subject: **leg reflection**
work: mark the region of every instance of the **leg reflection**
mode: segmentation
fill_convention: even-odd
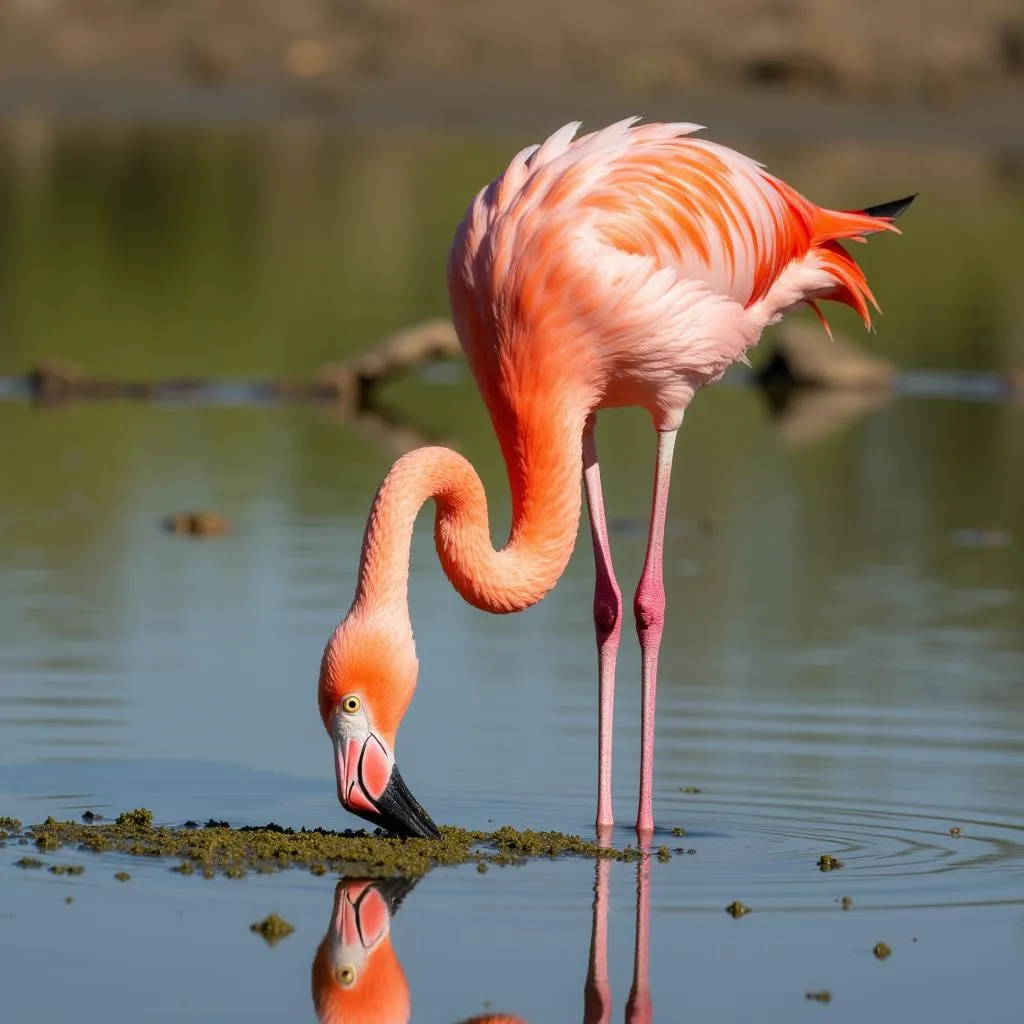
[[[584,994],[584,1024],[609,1024],[612,1012],[611,992],[608,974],[608,948],[607,941],[611,860],[598,860],[595,867],[593,918],[589,962]],[[632,984],[625,1011],[625,1024],[650,1024],[653,1019],[649,985],[649,937],[650,867],[649,846],[645,843],[642,848],[643,855],[637,865],[636,885],[637,889],[634,967]],[[604,845],[609,842],[609,835],[599,832],[599,841]]]
[[[653,1019],[649,985],[649,953],[650,861],[649,850],[645,848],[645,854],[637,864],[636,928],[633,978],[625,1016],[626,1024],[650,1024]]]

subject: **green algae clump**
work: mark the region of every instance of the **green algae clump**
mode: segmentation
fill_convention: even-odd
[[[120,814],[115,823],[115,828],[127,831],[147,832],[153,828],[153,813],[144,807]]]
[[[891,948],[884,942],[878,942],[873,949],[873,953],[876,958],[880,960],[884,960],[890,956],[892,952]]]
[[[231,827],[227,822],[210,819],[204,827],[189,821],[184,828],[154,826],[152,811],[142,808],[121,814],[113,823],[46,820],[25,832],[40,850],[75,849],[92,853],[115,852],[139,857],[172,859],[178,863],[170,869],[184,875],[244,877],[249,870],[262,874],[298,867],[317,875],[331,873],[368,878],[401,876],[418,877],[435,867],[473,863],[500,866],[521,865],[531,860],[576,857],[632,862],[648,855],[629,846],[622,851],[574,836],[552,831],[518,830],[505,826],[492,833],[442,826],[440,839],[398,838],[379,831],[372,834],[365,830],[334,832],[319,828],[297,830],[276,825]],[[663,849],[649,855],[664,861],[668,851]]]
[[[9,833],[16,834],[20,832],[22,827],[22,822],[16,818],[8,816],[0,816],[0,830]]]
[[[266,941],[268,945],[272,946],[294,932],[294,927],[276,913],[271,913],[263,920],[250,925],[250,930],[259,935]]]
[[[844,868],[844,863],[830,854],[822,854],[818,861],[817,866],[821,872],[828,872]]]
[[[822,1003],[830,1003],[832,998],[830,991],[826,990],[822,990],[820,991],[808,991],[805,996],[806,1000],[815,1001]]]
[[[730,914],[734,919],[738,919],[750,913],[750,908],[745,905],[741,902],[736,900],[726,907],[726,912]]]

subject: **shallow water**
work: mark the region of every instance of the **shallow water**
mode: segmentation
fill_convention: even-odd
[[[655,800],[660,842],[681,853],[646,866],[563,862],[512,869],[439,869],[414,886],[348,996],[311,981],[311,964],[332,920],[336,879],[297,872],[240,880],[180,878],[163,863],[61,852],[44,860],[87,865],[77,878],[16,869],[23,847],[0,848],[0,974],[6,1020],[109,1016],[113,994],[143,1020],[315,1019],[314,999],[362,1001],[375,976],[401,1001],[390,948],[405,975],[414,1020],[456,1021],[495,1008],[534,1022],[583,1018],[597,886],[597,936],[607,911],[609,1018],[622,1019],[634,974],[637,906],[649,920],[648,993],[656,1019],[973,1019],[1019,1003],[1024,987],[1024,406],[909,396],[856,409],[844,401],[797,404],[779,421],[753,389],[718,389],[699,396],[679,441],[666,560],[669,620],[661,658]],[[0,811],[28,821],[147,806],[166,824],[193,818],[345,828],[314,692],[320,650],[349,601],[365,514],[380,477],[410,438],[448,439],[476,463],[492,496],[497,537],[509,521],[500,461],[472,388],[456,369],[403,382],[385,396],[401,428],[304,409],[84,405],[41,411],[15,400],[0,402]],[[271,135],[48,139],[42,154],[9,139],[0,168],[0,206],[11,215],[0,272],[3,372],[19,372],[44,353],[71,357],[96,373],[298,373],[362,347],[390,328],[443,310],[442,247],[465,198],[517,144],[364,140],[362,164],[342,141]],[[440,573],[424,515],[414,544],[412,602],[423,680],[398,740],[399,764],[413,791],[439,822],[590,831],[594,807],[596,688],[590,607],[592,571],[585,537],[561,584],[540,606],[512,618],[489,617],[464,606]],[[814,159],[792,151],[771,162],[801,187],[838,196],[900,192],[911,172],[922,175],[960,231],[957,251],[938,255],[934,222],[923,213],[864,257],[887,315],[867,344],[910,368],[1003,370],[1021,355],[1012,290],[999,291],[991,277],[1022,271],[1008,239],[1024,210],[1019,186],[968,163],[898,156]],[[619,579],[630,592],[640,569],[654,445],[642,416],[609,415],[600,436]],[[615,791],[619,846],[631,842],[638,766],[638,655],[628,629],[619,666]],[[230,517],[230,535],[195,542],[159,531],[166,512],[203,506]],[[297,931],[270,949],[248,927],[274,909]],[[823,874],[815,864],[827,852],[846,866]],[[752,911],[736,921],[723,908],[738,898]],[[894,952],[881,962],[871,952],[883,940]],[[804,998],[828,989],[828,1007]]]

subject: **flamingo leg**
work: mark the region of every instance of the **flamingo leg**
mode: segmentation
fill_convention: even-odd
[[[583,438],[584,481],[592,536],[595,564],[595,589],[593,609],[598,653],[599,688],[598,759],[598,802],[596,824],[600,827],[611,827],[614,823],[612,804],[612,759],[615,670],[621,632],[622,606],[621,592],[614,574],[603,501],[595,434],[595,416],[588,419]]]
[[[665,598],[663,579],[663,549],[672,462],[677,429],[658,432],[654,490],[648,544],[644,565],[634,599],[636,626],[641,649],[642,688],[641,765],[638,814],[636,827],[638,834],[651,834],[654,827],[652,806],[653,764],[655,729],[655,706],[658,656],[664,626]]]

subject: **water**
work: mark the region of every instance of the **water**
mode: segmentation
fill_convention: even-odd
[[[6,1020],[41,1022],[121,1013],[145,1020],[316,1020],[315,999],[351,1014],[377,980],[401,1004],[398,958],[415,1020],[459,1021],[492,1008],[539,1021],[622,1019],[635,973],[637,912],[649,925],[649,955],[633,1007],[639,1022],[648,992],[654,1019],[969,1020],[1020,1002],[1024,986],[1024,407],[911,392],[889,402],[804,401],[776,420],[754,389],[720,389],[699,396],[679,441],[666,559],[669,618],[661,661],[654,812],[672,861],[598,868],[587,862],[436,870],[407,893],[389,927],[371,892],[362,924],[379,940],[348,996],[311,972],[319,945],[332,932],[336,879],[295,872],[243,880],[182,878],[160,863],[62,852],[45,859],[87,866],[78,878],[15,869],[22,847],[0,849],[0,970]],[[394,456],[419,439],[445,439],[475,462],[492,496],[497,537],[509,516],[498,453],[470,384],[457,372],[421,375],[387,390],[385,420],[350,420],[316,408],[87,405],[39,411],[16,399],[0,402],[0,809],[28,821],[149,806],[162,823],[214,816],[236,823],[349,826],[336,802],[330,748],[314,706],[319,651],[350,600],[366,508]],[[18,373],[48,353],[112,375],[307,373],[405,323],[444,312],[442,249],[466,198],[521,140],[478,142],[209,133],[7,137],[0,160],[0,370]],[[423,679],[397,744],[403,776],[436,820],[477,828],[504,824],[588,833],[594,812],[596,699],[589,544],[581,544],[557,590],[538,607],[512,618],[487,617],[462,604],[438,569],[425,516],[414,545],[411,598]],[[840,199],[904,194],[911,173],[957,234],[952,248],[924,203],[902,238],[871,245],[863,257],[887,314],[866,344],[910,369],[999,371],[1021,361],[1017,247],[1024,209],[1020,185],[965,157],[789,153],[770,159],[799,186]],[[630,591],[641,563],[654,443],[641,415],[608,415],[599,433],[619,579]],[[628,630],[619,669],[615,768],[616,844],[630,843],[639,758],[638,655]],[[230,535],[195,542],[160,532],[160,518],[174,509],[210,507],[232,520]],[[297,930],[270,949],[247,926],[275,909]],[[601,1017],[601,936],[607,928],[609,1004]],[[753,912],[735,921],[723,909],[738,898]],[[846,866],[825,874],[815,864],[827,852]],[[884,962],[871,953],[881,940],[894,950]],[[804,995],[830,991],[827,1008]]]

